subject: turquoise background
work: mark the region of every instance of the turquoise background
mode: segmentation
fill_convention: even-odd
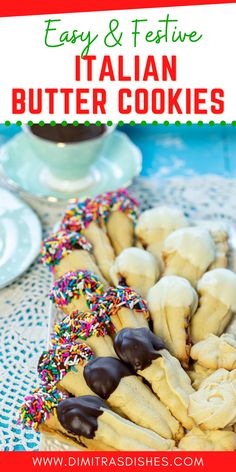
[[[171,125],[167,126],[161,125],[156,126],[149,125],[144,128],[140,126],[126,128],[130,136],[142,150],[143,156],[143,166],[142,175],[148,176],[160,169],[166,168],[166,174],[162,172],[162,177],[168,177],[178,175],[191,175],[193,172],[199,174],[213,174],[222,175],[226,177],[236,177],[236,128],[231,125],[222,126],[216,125],[212,127],[208,125],[199,126],[197,125],[187,126],[183,125],[179,126]]]
[[[196,125],[189,126],[181,125],[180,126],[172,125],[167,126],[163,125],[154,126],[152,125],[143,126],[139,125],[121,127],[141,149],[143,154],[143,163],[142,176],[150,176],[162,169],[161,175],[163,178],[175,175],[191,175],[193,172],[199,174],[213,173],[227,177],[236,177],[236,127],[229,125],[224,126],[218,125],[211,126],[206,124],[202,126]],[[4,125],[0,125],[0,144],[5,142],[10,138],[20,131],[20,127],[13,125],[7,127]]]

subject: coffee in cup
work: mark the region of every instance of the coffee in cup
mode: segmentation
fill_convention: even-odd
[[[69,124],[66,126],[62,126],[61,124],[57,124],[54,126],[49,125],[51,124],[46,124],[43,126],[36,124],[29,128],[34,135],[49,141],[60,143],[75,143],[92,139],[99,137],[105,133],[106,129],[106,125],[102,124],[98,126],[94,124],[87,126],[80,124],[76,126]]]

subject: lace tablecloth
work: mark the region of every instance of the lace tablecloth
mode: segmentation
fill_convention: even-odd
[[[27,430],[23,431],[17,423],[18,411],[25,395],[35,387],[37,382],[36,367],[40,352],[46,347],[49,318],[49,306],[47,295],[51,282],[51,278],[47,271],[36,261],[27,272],[17,281],[0,292],[0,434],[0,444],[1,450],[37,450],[39,445],[39,434]],[[200,219],[217,219],[222,218],[236,226],[236,180],[207,175],[188,178],[181,177],[164,180],[138,178],[129,190],[140,200],[143,210],[160,203],[179,205],[190,217]],[[49,232],[60,216],[61,208],[34,203],[34,207],[41,218],[45,234]]]

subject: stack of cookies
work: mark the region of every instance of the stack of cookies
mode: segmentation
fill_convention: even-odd
[[[41,262],[53,272],[54,283],[48,296],[58,309],[64,313],[61,321],[55,324],[48,350],[43,352],[38,363],[39,387],[27,396],[21,408],[19,421],[25,427],[34,428],[61,445],[66,444],[74,450],[122,450],[131,451],[158,450],[236,450],[236,340],[232,335],[224,333],[236,310],[236,274],[227,268],[228,239],[227,228],[217,225],[190,222],[177,207],[157,207],[140,213],[138,202],[125,190],[121,190],[77,201],[69,207],[63,216],[59,230],[44,241],[41,253]]]

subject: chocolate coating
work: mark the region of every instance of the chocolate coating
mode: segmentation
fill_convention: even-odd
[[[150,365],[154,359],[158,358],[160,355],[158,351],[165,348],[165,345],[161,338],[155,335],[147,328],[125,328],[118,332],[114,340],[114,345],[115,351],[121,360],[131,365],[135,371],[144,369]]]
[[[134,371],[128,366],[119,360],[115,358],[111,357],[98,357],[88,362],[84,368],[84,377],[89,388],[95,393],[102,398],[107,399],[115,391],[119,384],[121,379],[126,376],[134,375]]]
[[[57,415],[58,419],[61,424],[68,432],[78,436],[82,436],[86,438],[90,439],[94,438],[96,431],[98,427],[98,423],[97,419],[103,412],[102,408],[108,408],[104,401],[97,397],[87,395],[89,396],[83,396],[76,398],[72,397],[61,401],[57,407]]]
[[[102,135],[105,131],[106,127],[103,123],[101,126],[97,126],[94,124],[89,125],[91,126],[86,126],[81,124],[77,126],[73,126],[71,123],[64,127],[60,123],[52,127],[50,124],[46,124],[42,127],[36,124],[30,127],[32,133],[37,136],[50,141],[67,143],[74,142],[78,142],[95,138]]]

